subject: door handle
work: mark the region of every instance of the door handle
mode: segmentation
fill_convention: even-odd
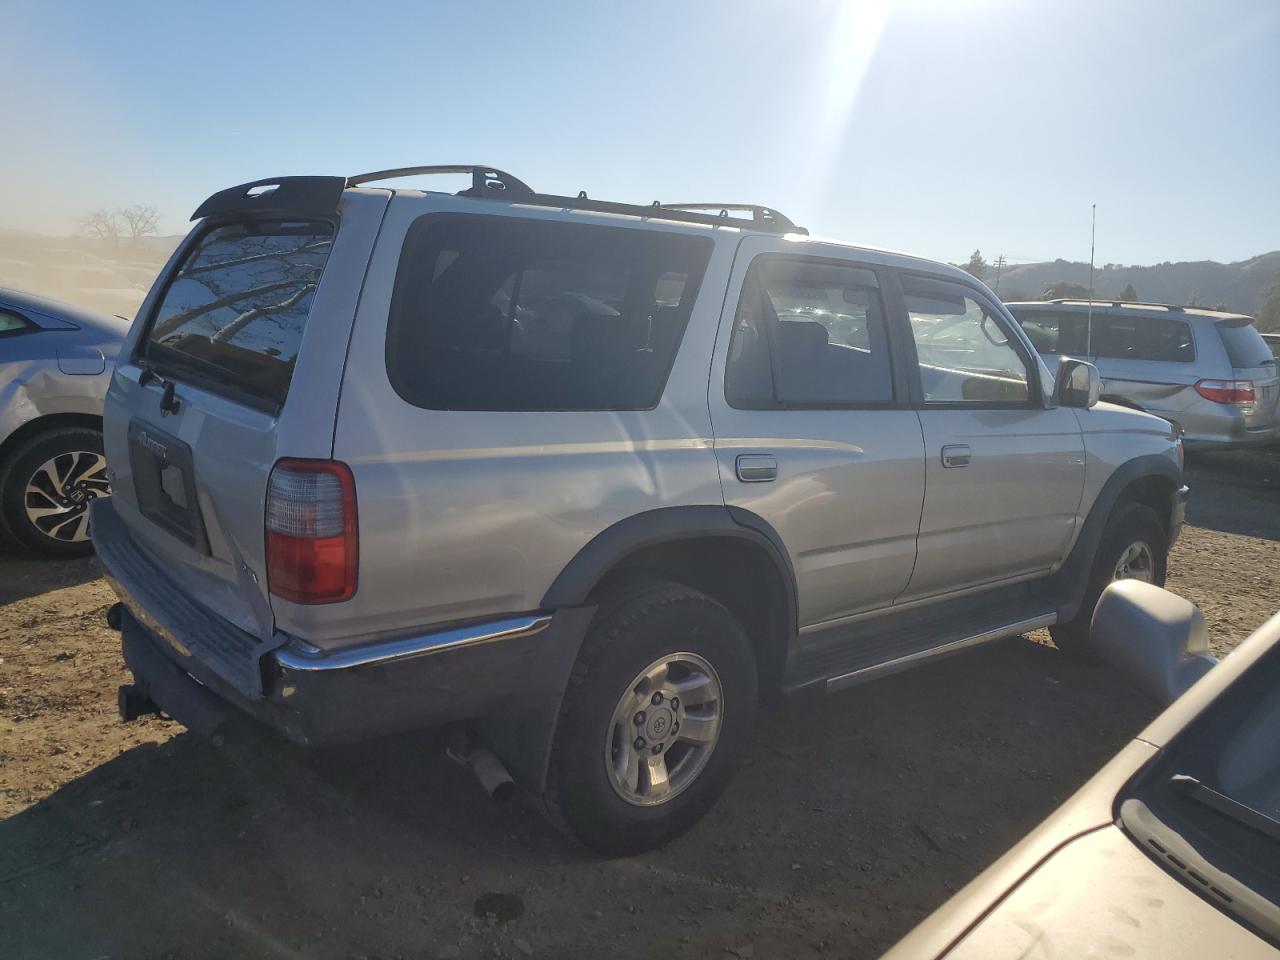
[[[773,455],[745,454],[736,457],[736,473],[739,480],[743,482],[766,482],[775,480],[777,476],[777,460]]]
[[[970,446],[966,444],[943,445],[941,453],[941,460],[944,468],[955,468],[968,466],[973,458]]]

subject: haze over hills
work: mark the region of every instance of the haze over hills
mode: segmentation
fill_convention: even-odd
[[[1224,305],[1230,311],[1256,315],[1261,308],[1267,289],[1280,278],[1280,251],[1274,251],[1235,263],[1208,261],[1165,263],[1148,266],[1097,265],[1094,274],[1094,289],[1098,298],[1118,298],[1127,285],[1132,285],[1140,301],[1207,306]],[[1087,289],[1089,281],[1089,264],[1058,259],[1054,261],[1006,266],[1000,276],[998,293],[1006,301],[1038,299],[1050,285],[1064,283],[1077,284]],[[988,285],[996,286],[995,268],[989,268],[984,278]]]

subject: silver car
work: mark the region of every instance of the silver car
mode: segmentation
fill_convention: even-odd
[[[352,740],[449,722],[454,750],[497,796],[515,779],[556,822],[599,851],[622,854],[659,844],[697,821],[729,781],[761,694],[840,689],[987,641],[1048,625],[1062,648],[1086,657],[1090,613],[1104,586],[1119,576],[1161,582],[1184,512],[1180,440],[1165,420],[1097,401],[1097,370],[1076,360],[1048,370],[998,299],[965,272],[937,262],[812,238],[769,207],[635,205],[538,193],[493,168],[466,168],[473,185],[458,195],[372,185],[393,176],[443,171],[428,167],[348,178],[296,177],[231,187],[201,205],[196,227],[158,279],[122,349],[107,400],[106,438],[114,495],[94,505],[93,540],[123,606],[111,613],[136,681],[119,694],[124,718],[159,710],[199,730],[244,711],[303,743]]]
[[[1053,358],[1066,355],[1088,359],[1097,366],[1103,378],[1103,398],[1164,417],[1182,427],[1187,445],[1243,446],[1280,440],[1280,376],[1270,348],[1247,316],[1189,307],[1110,301],[1057,300],[1007,304],[1041,354]]]
[[[88,533],[88,508],[90,501],[109,492],[101,431],[103,402],[119,345],[130,324],[124,319],[0,287],[0,518],[9,534],[27,548],[48,556],[65,557],[89,553],[92,548]]]
[[[1200,611],[1188,601],[1145,583],[1125,582],[1108,587],[1094,617],[1095,644],[1101,656],[1167,709],[1034,831],[905,937],[883,960],[1016,960],[1020,958],[1128,957],[1137,960],[1273,960],[1280,955],[1280,641],[1280,615],[1273,617],[1217,666],[1207,651],[1208,638]]]

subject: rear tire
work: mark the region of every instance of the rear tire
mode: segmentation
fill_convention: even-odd
[[[92,552],[87,519],[90,500],[108,493],[102,435],[99,431],[84,427],[64,427],[36,436],[17,449],[0,472],[0,513],[7,531],[18,543],[43,556],[63,559],[87,555]]]
[[[1098,658],[1090,644],[1090,630],[1093,613],[1103,590],[1114,580],[1132,577],[1161,586],[1165,583],[1167,568],[1168,534],[1155,512],[1143,504],[1129,502],[1118,505],[1105,528],[1096,554],[1080,609],[1072,620],[1049,628],[1056,646],[1067,655],[1085,662],[1097,662]]]
[[[696,590],[668,582],[654,581],[603,603],[570,676],[555,737],[545,799],[554,821],[596,852],[609,856],[634,854],[664,844],[690,827],[710,809],[735,772],[757,702],[757,672],[753,649],[743,627],[722,605]]]

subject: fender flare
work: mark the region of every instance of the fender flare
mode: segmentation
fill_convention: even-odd
[[[630,516],[601,531],[574,556],[552,583],[542,600],[542,609],[552,609],[585,605],[594,589],[608,573],[631,556],[646,548],[688,540],[711,538],[728,538],[750,542],[760,548],[771,561],[782,584],[787,603],[786,622],[791,635],[796,633],[798,613],[796,578],[787,550],[776,530],[759,515],[739,507],[720,505],[694,505],[659,508]]]
[[[1059,622],[1066,622],[1074,617],[1082,604],[1094,558],[1107,523],[1124,490],[1134,482],[1146,477],[1163,477],[1171,483],[1175,494],[1182,484],[1182,472],[1172,460],[1162,454],[1146,454],[1127,461],[1111,473],[1091,505],[1079,535],[1067,559],[1050,580],[1050,592],[1059,609]]]

